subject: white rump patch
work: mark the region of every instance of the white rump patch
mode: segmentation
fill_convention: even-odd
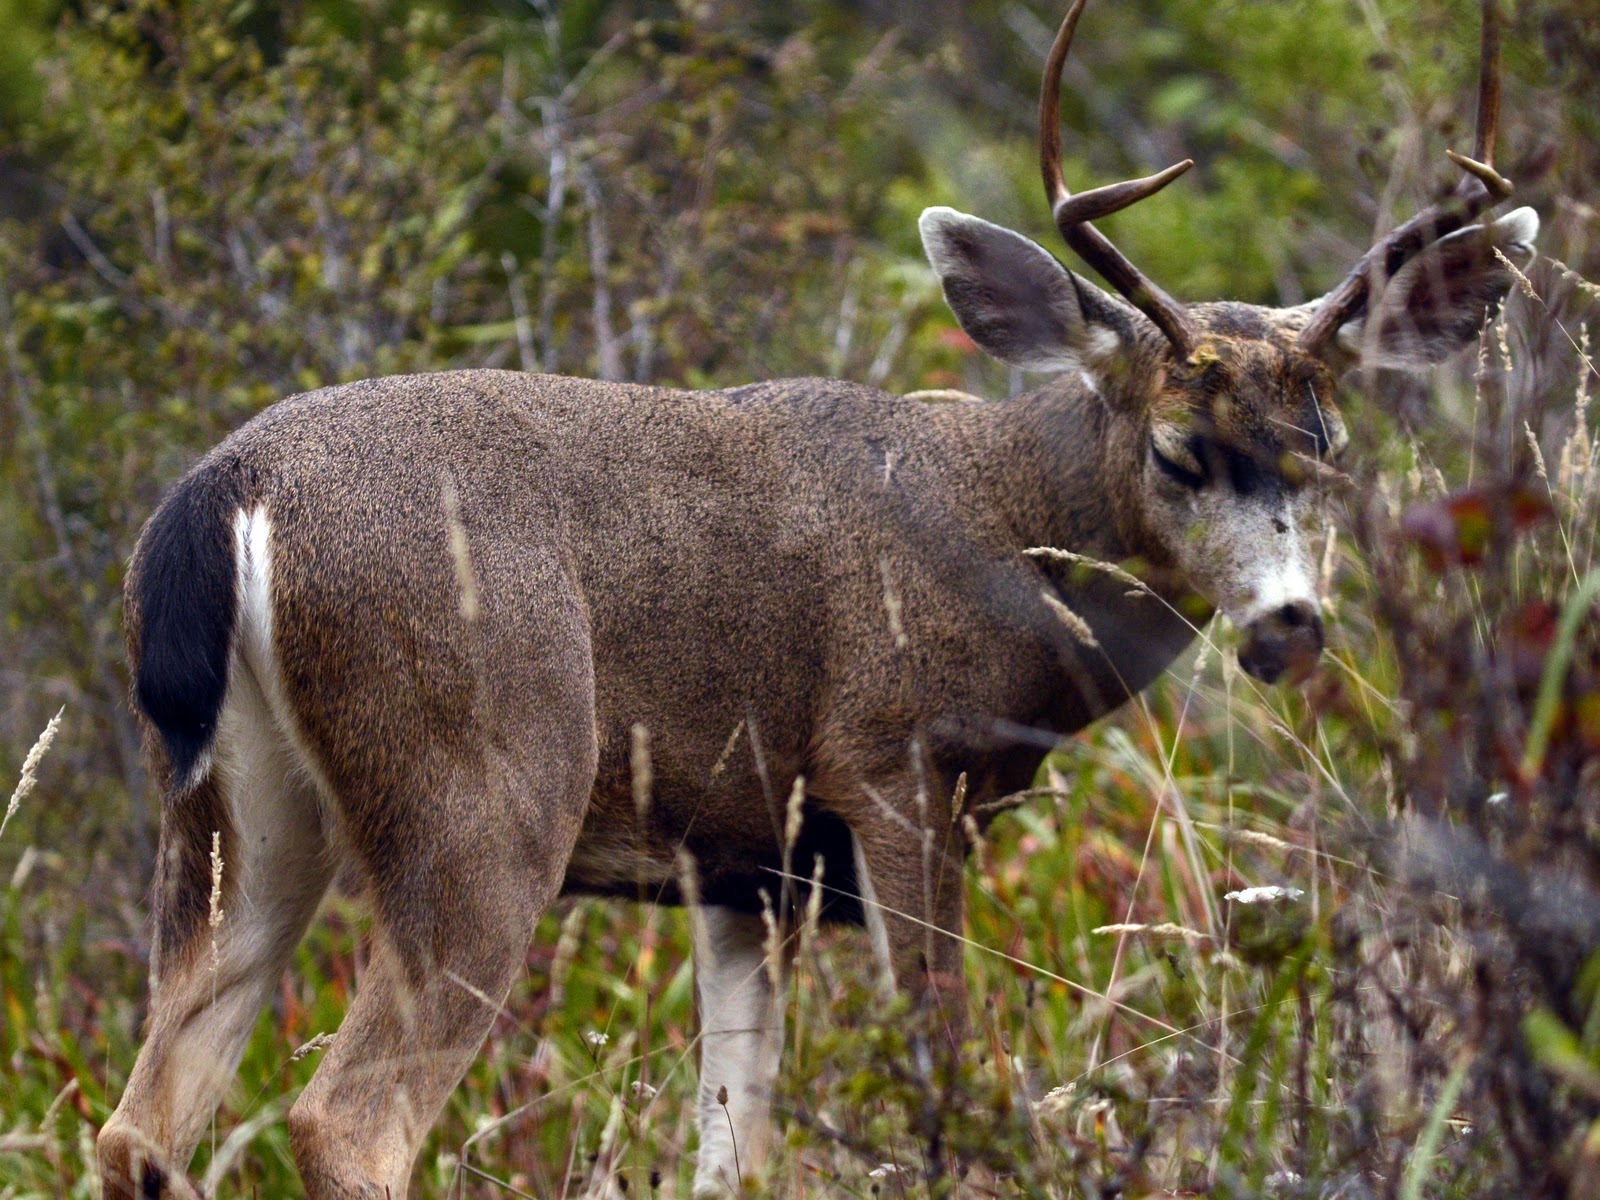
[[[260,729],[249,731],[246,736],[279,740],[291,749],[295,767],[310,779],[320,801],[324,828],[334,830],[333,790],[299,733],[282,685],[275,649],[271,582],[273,544],[271,524],[265,505],[237,511],[234,522],[237,590],[234,660],[230,665],[230,678],[241,664],[253,678],[268,711],[261,714]]]
[[[265,506],[259,505],[251,510],[240,509],[235,518],[236,567],[238,586],[238,609],[236,631],[241,652],[260,679],[270,674],[275,680],[276,671],[272,653],[272,625],[270,583],[270,525]]]

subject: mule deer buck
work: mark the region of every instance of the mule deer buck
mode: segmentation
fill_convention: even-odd
[[[831,918],[866,925],[885,983],[912,992],[958,1047],[966,1026],[959,932],[966,842],[953,805],[972,813],[1028,785],[1048,750],[1151,683],[1219,609],[1244,632],[1241,665],[1259,680],[1303,679],[1324,638],[1306,531],[1317,468],[1345,445],[1334,385],[1353,366],[1434,364],[1474,339],[1511,281],[1493,251],[1530,255],[1539,222],[1530,209],[1474,224],[1511,190],[1493,166],[1499,40],[1486,4],[1477,147],[1458,190],[1378,242],[1331,294],[1296,308],[1174,301],[1088,222],[1154,194],[1191,165],[1073,195],[1060,174],[1059,79],[1084,0],[1075,0],[1047,60],[1039,115],[1041,171],[1060,234],[1119,294],[1100,291],[1022,235],[942,207],[920,218],[925,248],[960,324],[986,352],[1051,380],[1003,403],[931,403],[819,378],[700,393],[488,370],[362,381],[284,400],[226,439],[175,486],[143,532],[126,580],[127,635],[138,700],[164,791],[149,1034],[98,1150],[108,1196],[192,1195],[184,1172],[256,1020],[342,862],[358,867],[373,905],[372,960],[343,1024],[289,1117],[293,1153],[310,1197],[403,1197],[420,1143],[481,1045],[545,909],[561,894],[634,894],[641,880],[670,903],[691,904],[701,1025],[699,1195],[734,1189],[760,1163],[784,1025],[764,960],[763,904],[821,857]],[[1061,556],[1028,553],[1042,546],[1143,570],[1144,589]],[[647,730],[653,786],[636,806],[634,758]],[[222,858],[220,925],[209,924],[213,838]]]

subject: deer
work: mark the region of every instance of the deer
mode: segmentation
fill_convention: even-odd
[[[1485,0],[1476,146],[1456,189],[1376,242],[1335,289],[1310,304],[1179,303],[1146,277],[1091,222],[1158,193],[1193,164],[1072,194],[1061,173],[1060,78],[1086,0],[1073,0],[1045,63],[1038,116],[1040,173],[1060,236],[1113,290],[1101,290],[1025,235],[942,206],[920,216],[924,249],[958,323],[984,352],[1047,381],[1007,400],[933,403],[832,379],[794,379],[701,392],[484,369],[372,379],[283,399],[225,439],[171,488],[141,533],[125,579],[125,626],[134,700],[162,797],[147,1036],[97,1148],[107,1197],[194,1196],[186,1166],[236,1067],[254,1023],[341,868],[359,876],[372,912],[370,963],[341,1025],[287,1118],[293,1156],[309,1197],[404,1197],[418,1148],[481,1046],[524,961],[539,917],[563,895],[650,896],[689,908],[700,1027],[698,1197],[736,1192],[762,1168],[783,1044],[782,963],[770,962],[766,920],[790,921],[816,871],[823,919],[866,929],[879,986],[911,998],[954,1055],[969,1029],[959,935],[970,834],[1033,781],[1047,753],[1154,682],[1219,611],[1241,631],[1240,667],[1261,682],[1304,683],[1325,647],[1313,546],[1319,480],[1348,443],[1335,392],[1357,369],[1430,367],[1475,340],[1511,285],[1507,260],[1529,259],[1539,224],[1532,208],[1491,216],[1513,189],[1494,167],[1501,35]]]

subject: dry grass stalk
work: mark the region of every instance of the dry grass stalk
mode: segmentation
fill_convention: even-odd
[[[1193,678],[1197,682],[1209,666],[1212,651],[1216,648],[1214,638],[1200,638],[1200,644],[1196,656],[1193,669]]]
[[[1320,591],[1322,607],[1327,614],[1334,615],[1336,607],[1333,583],[1337,558],[1338,534],[1336,528],[1330,527],[1327,532],[1320,570]]]
[[[693,855],[680,845],[675,856],[678,884],[683,907],[691,927],[694,945],[709,945],[709,933],[702,904],[697,865]]]
[[[603,1128],[587,1184],[583,1192],[584,1196],[608,1196],[620,1193],[613,1182],[620,1150],[620,1136],[623,1128],[624,1112],[623,1096],[619,1093],[612,1098],[606,1122]]]
[[[1224,831],[1230,840],[1257,845],[1287,852],[1301,851],[1306,848],[1296,844],[1263,832],[1249,829],[1231,828]],[[1225,828],[1220,826],[1208,826],[1212,828]]]
[[[650,751],[649,730],[642,724],[634,724],[632,728],[631,759],[632,790],[637,819],[642,824],[648,812],[653,788],[653,770]]]
[[[1578,355],[1586,371],[1600,377],[1600,370],[1589,356],[1586,345],[1581,345],[1564,324],[1551,310],[1547,303],[1534,288],[1527,276],[1496,247],[1494,253],[1499,260],[1512,274],[1521,292],[1541,307],[1552,322],[1566,338]]]
[[[923,389],[907,393],[904,398],[932,403],[984,403],[982,397],[958,389],[944,388]]]
[[[813,869],[804,917],[803,933],[804,949],[809,949],[820,923],[820,913],[823,897],[824,858],[820,853],[814,856]]]
[[[56,737],[64,711],[64,705],[49,721],[24,759],[19,780],[9,800],[4,816],[0,818],[0,835],[6,826],[37,783],[37,768]]]
[[[1155,940],[1171,940],[1193,942],[1213,940],[1212,936],[1198,930],[1168,922],[1151,924],[1137,923],[1115,923],[1097,927],[1089,931],[1095,935],[1113,935],[1136,934]]]
[[[208,922],[211,932],[212,969],[214,976],[219,966],[219,950],[217,933],[224,918],[222,906],[222,883],[224,863],[220,847],[220,831],[213,831],[210,856],[211,888],[208,903]]]
[[[1536,474],[1539,479],[1549,485],[1549,478],[1544,457],[1538,439],[1530,425],[1525,420],[1524,425],[1526,440],[1532,455]]]
[[[964,812],[968,789],[968,775],[964,771],[959,774],[953,791],[951,805],[951,826],[953,827],[958,824]]]
[[[564,916],[553,955],[550,972],[549,1003],[551,1011],[560,1011],[565,1001],[567,987],[579,948],[586,909],[582,904],[577,904]]]
[[[1026,549],[1023,553],[1029,557],[1044,559],[1079,565],[1107,574],[1141,593],[1151,592],[1149,585],[1119,565],[1055,547],[1039,546]]]
[[[461,514],[459,495],[454,479],[446,474],[441,489],[441,500],[446,523],[449,549],[457,583],[459,613],[469,624],[478,618],[480,610],[478,584],[470,558],[469,545]]]
[[[759,891],[762,906],[761,915],[765,931],[763,947],[765,968],[768,976],[774,1004],[781,1004],[783,989],[781,958],[782,936],[780,923],[774,910],[770,894],[764,888]]]
[[[1086,620],[1058,597],[1048,592],[1041,592],[1042,597],[1050,609],[1074,636],[1085,645],[1098,650],[1099,644]]]
[[[76,1095],[80,1087],[79,1080],[75,1077],[68,1080],[52,1100],[46,1110],[39,1123],[39,1128],[44,1131],[49,1129],[62,1108],[69,1099]]]
[[[1542,304],[1543,302],[1533,287],[1531,282],[1521,269],[1505,255],[1499,247],[1494,247],[1494,254],[1503,266],[1511,273],[1517,284],[1519,290],[1527,297]]]
[[[736,723],[723,749],[713,765],[708,777],[713,780],[723,773],[734,750],[745,729],[745,723],[743,719]]]
[[[1593,462],[1594,445],[1588,428],[1589,387],[1590,379],[1588,372],[1579,371],[1574,404],[1574,428],[1571,436],[1563,447],[1558,472],[1562,490],[1567,493],[1573,509],[1580,507],[1587,491],[1587,482]],[[1590,344],[1588,324],[1580,324],[1578,331],[1579,355],[1588,359]]]
[[[321,1032],[291,1052],[289,1062],[298,1062],[312,1054],[321,1050],[332,1044],[335,1038],[335,1033]]]
[[[1572,284],[1581,293],[1592,299],[1600,300],[1600,286],[1588,280],[1561,260],[1546,256],[1546,259],[1564,280]]]
[[[904,649],[909,641],[903,625],[903,602],[893,587],[889,559],[885,554],[879,561],[883,590],[883,599],[889,630],[897,649]]]
[[[803,809],[805,798],[805,776],[796,776],[787,804],[784,831],[784,852],[786,861],[797,841],[803,824]]]
[[[961,826],[967,843],[971,848],[977,873],[980,877],[988,870],[984,852],[984,842],[982,832],[973,814],[969,812],[962,817]]]

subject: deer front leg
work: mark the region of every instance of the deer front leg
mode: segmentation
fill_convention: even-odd
[[[783,1043],[783,1012],[772,982],[782,963],[769,965],[766,950],[766,927],[760,916],[718,906],[704,906],[692,921],[694,964],[701,1023],[701,1054],[698,1105],[700,1148],[693,1189],[696,1198],[736,1194],[742,1181],[753,1177],[765,1156],[770,1134],[770,1103]]]
[[[962,955],[963,905],[962,854],[951,838],[919,835],[915,830],[885,819],[863,824],[853,830],[857,891],[861,898],[865,921],[885,990],[909,992],[937,1032],[940,1049],[953,1052],[965,1042],[970,1024]]]

